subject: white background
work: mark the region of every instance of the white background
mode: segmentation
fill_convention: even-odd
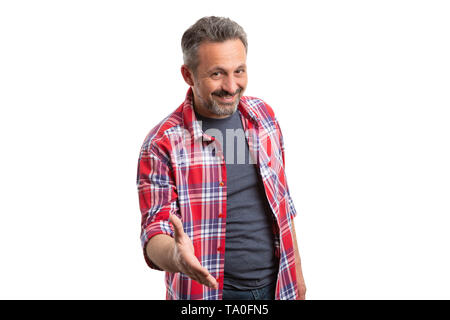
[[[299,215],[295,219],[309,299],[450,299],[450,275],[449,236],[450,192],[450,4],[443,1],[237,1],[0,1],[0,137],[1,141],[0,192],[0,299],[165,299],[163,273],[151,270],[145,265],[140,245],[140,214],[135,183],[139,149],[148,131],[183,102],[187,87],[180,75],[182,60],[180,41],[183,32],[198,19],[206,15],[228,16],[243,26],[249,37],[249,84],[246,94],[262,98],[274,108],[284,133],[288,182]]]

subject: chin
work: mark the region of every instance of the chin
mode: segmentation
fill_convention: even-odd
[[[232,115],[237,109],[238,103],[233,103],[231,104],[217,104],[215,110],[217,113],[221,113],[218,115]]]

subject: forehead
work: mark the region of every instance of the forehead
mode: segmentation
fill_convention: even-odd
[[[199,64],[198,65],[198,69],[207,70],[216,67],[220,67],[226,69],[233,68],[246,63],[246,50],[241,40],[237,39],[235,40],[229,40],[222,42],[205,42],[201,43],[198,49],[197,54]]]

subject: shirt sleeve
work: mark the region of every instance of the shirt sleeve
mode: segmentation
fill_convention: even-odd
[[[287,177],[286,177],[287,197],[288,211],[286,215],[292,219],[297,215],[297,211],[296,210],[292,199],[290,195],[289,188],[287,182]],[[281,148],[281,152],[283,163],[283,168],[284,172],[286,172],[285,161],[285,149],[283,137],[282,133],[281,128],[277,119],[275,118],[274,118],[278,133],[279,141]]]
[[[141,242],[146,263],[151,269],[162,270],[150,260],[146,253],[146,247],[149,240],[154,236],[158,234],[165,234],[174,237],[173,229],[169,221],[170,214],[178,214],[179,210],[178,205],[176,187],[168,161],[153,153],[147,150],[142,150],[139,157],[137,177],[137,185],[140,209],[142,217],[141,224]]]

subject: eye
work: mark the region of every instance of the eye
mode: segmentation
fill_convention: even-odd
[[[237,74],[241,74],[245,73],[245,69],[240,69],[236,70],[236,72]]]
[[[216,78],[221,76],[222,74],[222,72],[218,71],[214,72],[211,74],[211,76]]]

